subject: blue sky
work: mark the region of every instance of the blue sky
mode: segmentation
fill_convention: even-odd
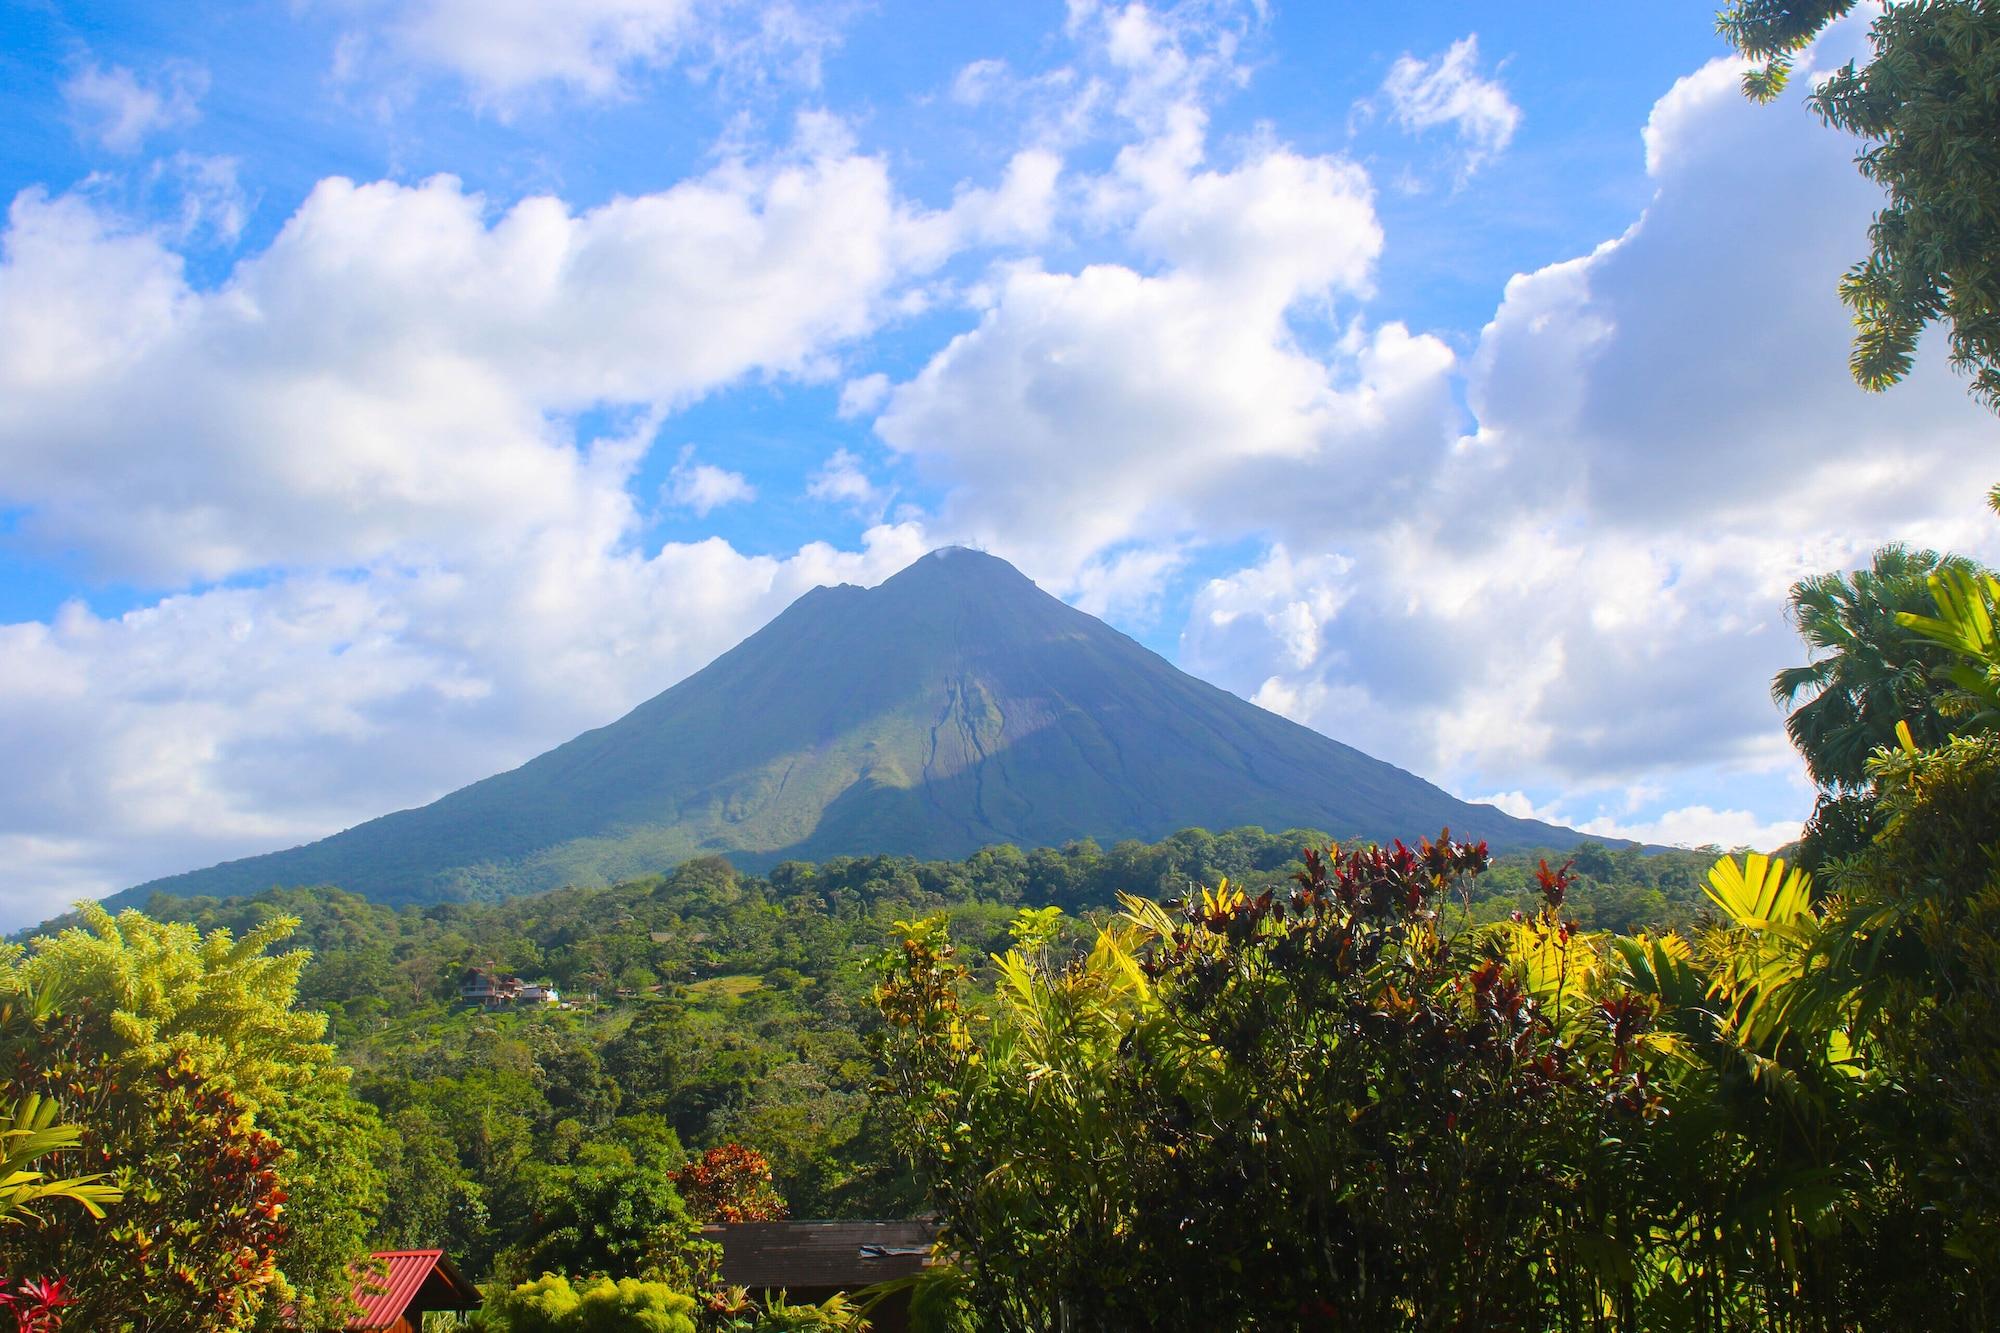
[[[1781,841],[1811,804],[1764,685],[1797,651],[1780,615],[1786,585],[1893,539],[1990,551],[1974,488],[1954,479],[1996,434],[1935,357],[1882,397],[1849,384],[1835,277],[1860,252],[1873,199],[1842,142],[1793,101],[1745,104],[1704,5],[738,4],[727,0],[332,0],[298,5],[11,5],[0,15],[1,191],[11,202],[0,260],[0,748],[0,914],[9,925],[152,876],[311,839],[511,765],[675,682],[819,581],[875,582],[935,544],[981,544],[1200,675],[1471,796],[1616,836],[1689,843]],[[1851,21],[1811,57],[1823,69],[1857,48]]]

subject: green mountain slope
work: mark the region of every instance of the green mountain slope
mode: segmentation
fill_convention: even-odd
[[[714,851],[756,868],[785,859],[881,852],[953,858],[995,841],[1044,846],[1078,838],[1156,838],[1181,827],[1317,827],[1341,836],[1409,837],[1444,827],[1503,846],[1573,844],[1576,833],[1459,801],[1429,783],[1191,677],[1107,625],[1050,597],[1001,559],[952,547],[931,554],[876,588],[817,588],[711,665],[610,724],[421,808],[394,813],[309,845],[154,881],[119,896],[255,893],[274,884],[333,883],[387,902],[502,896],[564,885],[609,884]]]

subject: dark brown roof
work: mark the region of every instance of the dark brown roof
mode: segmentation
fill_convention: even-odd
[[[924,1267],[937,1228],[931,1221],[796,1221],[741,1223],[705,1229],[722,1244],[721,1276],[725,1283],[761,1290],[836,1289],[854,1291],[872,1284],[917,1273]]]

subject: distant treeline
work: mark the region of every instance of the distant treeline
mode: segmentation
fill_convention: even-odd
[[[302,984],[302,997],[341,1014],[400,1014],[457,996],[458,968],[471,963],[552,981],[565,991],[607,993],[728,972],[762,974],[786,968],[816,977],[851,951],[879,945],[881,925],[915,913],[950,911],[969,939],[1004,943],[1006,923],[1019,906],[1058,906],[1074,916],[1115,907],[1120,892],[1166,898],[1223,880],[1257,890],[1290,881],[1304,848],[1326,848],[1329,836],[1313,830],[1242,828],[1217,833],[1191,828],[1151,844],[1129,839],[1106,849],[1090,839],[1032,851],[1001,844],[952,862],[885,854],[780,864],[761,877],[741,875],[722,857],[697,857],[668,872],[603,889],[569,889],[507,900],[390,908],[333,887],[279,888],[237,899],[152,897],[143,907],[151,917],[243,931],[277,915],[300,919],[294,940],[315,953]],[[1586,841],[1566,853],[1532,849],[1499,855],[1468,906],[1475,920],[1491,920],[1534,905],[1537,862],[1569,863],[1576,880],[1570,913],[1585,928],[1622,930],[1689,924],[1703,909],[1700,882],[1719,849],[1651,851]]]

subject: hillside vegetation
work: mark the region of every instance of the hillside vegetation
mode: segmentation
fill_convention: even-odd
[[[1019,909],[1055,905],[1084,920],[1108,916],[1123,891],[1173,898],[1224,878],[1250,887],[1282,885],[1325,834],[1245,828],[1218,834],[1189,829],[1157,843],[1074,843],[1059,849],[989,848],[958,862],[883,856],[786,863],[754,878],[713,857],[605,890],[569,890],[495,903],[389,908],[336,888],[277,890],[236,900],[155,898],[154,915],[241,936],[282,918],[299,922],[291,938],[313,955],[299,977],[300,1003],[327,1012],[341,1059],[356,1068],[355,1089],[392,1131],[381,1153],[392,1196],[420,1202],[399,1211],[382,1238],[412,1244],[446,1242],[471,1272],[483,1274],[522,1237],[538,1173],[557,1167],[580,1144],[654,1123],[694,1150],[740,1141],[770,1160],[777,1187],[800,1215],[898,1216],[920,1204],[916,1186],[870,1113],[873,958],[898,919],[941,912],[980,951],[1003,951]],[[1577,912],[1608,928],[1690,922],[1702,908],[1699,882],[1712,855],[1585,845],[1577,850]],[[459,978],[469,964],[554,982],[577,1008],[487,1013],[459,1004]],[[1535,855],[1505,854],[1463,909],[1482,921],[1533,908]]]

